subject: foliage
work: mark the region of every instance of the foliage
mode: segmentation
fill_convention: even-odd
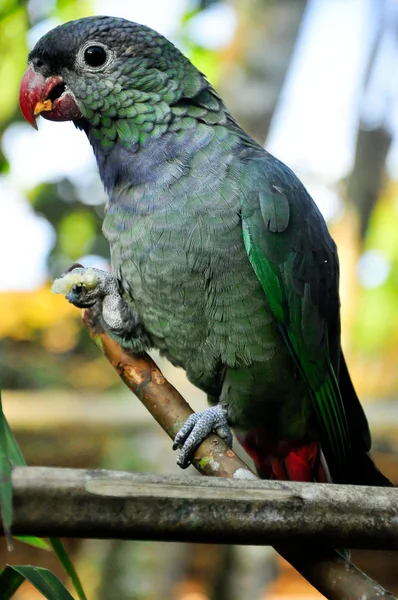
[[[25,580],[33,584],[35,588],[43,594],[44,598],[51,600],[74,600],[72,595],[70,594],[62,583],[52,572],[47,569],[29,565],[13,566],[8,565],[0,574],[0,588],[2,591],[2,596],[3,600],[9,600]]]
[[[11,534],[12,518],[12,492],[11,471],[12,467],[26,465],[25,461],[10,428],[2,409],[0,393],[0,505],[4,532],[10,549],[12,548]],[[30,566],[7,566],[0,575],[0,589],[5,595],[4,600],[11,597],[25,579],[29,581],[50,600],[59,598],[67,600],[72,597],[55,575],[46,569]],[[76,571],[60,540],[50,537],[50,544],[64,569],[71,579],[80,600],[87,600]],[[49,545],[43,540],[31,536],[23,537],[19,536],[18,540],[45,550],[49,549]]]

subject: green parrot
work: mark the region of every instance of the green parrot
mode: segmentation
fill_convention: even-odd
[[[76,267],[54,286],[78,307],[100,306],[104,329],[123,346],[139,353],[154,348],[184,370],[192,383],[207,393],[211,407],[190,417],[177,434],[174,445],[180,449],[177,463],[186,468],[198,446],[214,429],[231,445],[231,427],[255,463],[261,477],[290,480],[390,485],[368,456],[371,442],[366,418],[353,388],[341,348],[340,335],[339,268],[337,251],[321,213],[295,174],[242,130],[208,81],[172,43],[148,27],[117,18],[97,16],[66,23],[45,34],[29,54],[28,67],[21,85],[20,102],[23,115],[33,125],[38,114],[52,121],[72,120],[87,136],[96,157],[100,176],[109,196],[103,230],[110,245],[112,273]]]

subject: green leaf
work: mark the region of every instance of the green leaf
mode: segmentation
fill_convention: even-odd
[[[3,520],[3,527],[9,547],[12,548],[10,533],[10,529],[12,521],[12,496],[11,473],[11,466],[24,466],[26,463],[3,413],[0,395],[0,495],[0,505],[2,510]],[[87,600],[77,573],[60,540],[56,538],[50,538],[49,542],[66,572],[69,576],[75,588],[80,600]],[[15,538],[22,542],[42,549],[49,550],[49,546],[46,541],[36,537],[30,536],[20,536]]]
[[[4,414],[1,401],[1,391],[0,394],[0,503],[3,526],[9,549],[13,548],[10,535],[10,530],[12,522],[12,495],[11,466],[25,466],[26,464],[22,454]],[[22,542],[41,549],[50,550],[49,544],[45,540],[32,536],[16,536],[16,539]]]
[[[0,418],[3,425],[3,431],[7,449],[8,464],[12,466],[25,466],[26,464],[25,460],[8,423],[2,410],[1,399],[0,395]],[[43,539],[32,536],[15,536],[16,539],[23,543],[45,550],[50,550],[49,544]],[[1,499],[1,489],[0,492],[0,502],[3,507]],[[11,478],[9,483],[11,484]],[[1,441],[0,446],[1,448]],[[0,469],[1,471],[1,464]],[[11,518],[12,520],[12,513]]]
[[[13,466],[26,466],[26,463],[9,425],[4,414],[2,406],[1,395],[1,390],[0,393],[0,427],[3,429],[0,429],[1,434],[0,441],[0,448],[4,448],[4,450],[8,458],[8,462]]]
[[[34,547],[48,551],[51,551],[51,547],[50,545],[46,540],[32,536],[13,536],[14,539],[21,542]]]
[[[9,550],[12,549],[12,544],[10,531],[12,522],[12,484],[11,477],[12,471],[11,466],[25,466],[25,461],[4,414],[1,399],[1,391],[0,394],[0,503],[3,527]],[[40,546],[41,541],[36,538],[36,546]],[[29,537],[29,543],[32,543],[33,537]]]
[[[14,566],[8,565],[4,571],[0,574],[0,588],[2,592],[2,600],[7,600],[12,597],[13,593],[21,584],[24,578],[30,582],[38,591],[42,593],[47,600],[74,600],[71,595],[60,580],[50,571],[44,568],[28,565]],[[3,582],[9,592],[6,596],[3,592]],[[18,579],[10,573],[14,572],[23,579]]]
[[[9,460],[12,466],[26,466],[26,463],[9,425],[3,413],[3,415],[8,452]]]
[[[52,547],[64,569],[70,578],[77,593],[80,600],[87,600],[87,598],[82,587],[80,580],[76,571],[61,541],[57,538],[49,538],[49,541]]]
[[[0,392],[0,503],[2,523],[9,550],[12,548],[11,536],[12,512],[12,494],[11,471],[11,465],[9,455],[8,432],[7,423],[3,412]]]
[[[0,588],[2,596],[2,600],[7,600],[12,597],[18,588],[20,587],[24,580],[24,577],[19,573],[15,571],[11,568],[7,566],[0,574]]]

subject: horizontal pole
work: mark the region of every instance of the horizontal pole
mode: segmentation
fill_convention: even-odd
[[[13,534],[62,537],[129,539],[259,545],[307,544],[333,547],[398,549],[398,489],[387,488],[267,481],[243,478],[228,479],[199,477],[161,476],[118,471],[65,469],[37,467],[18,467],[13,470],[14,513]]]

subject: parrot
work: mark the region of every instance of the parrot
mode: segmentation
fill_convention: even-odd
[[[260,477],[269,479],[388,486],[392,483],[380,472],[370,456],[371,438],[367,420],[354,388],[341,347],[338,253],[323,217],[309,193],[292,170],[268,152],[241,128],[209,81],[168,39],[147,26],[111,16],[95,16],[67,22],[46,33],[31,50],[20,90],[20,106],[25,119],[35,127],[39,115],[50,121],[70,121],[89,138],[108,199],[102,230],[110,245],[111,272],[77,266],[54,283],[55,289],[78,307],[99,307],[104,330],[123,347],[139,354],[154,348],[185,373],[190,381],[207,395],[209,407],[190,416],[175,436],[174,448],[179,450],[177,462],[184,469],[192,462],[197,447],[214,430],[231,446],[233,430],[255,465]]]

